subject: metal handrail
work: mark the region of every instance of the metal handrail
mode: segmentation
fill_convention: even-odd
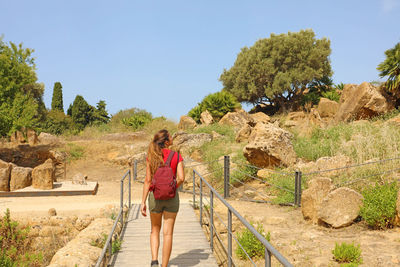
[[[214,211],[213,202],[214,196],[218,198],[228,209],[228,267],[232,267],[232,214],[236,216],[243,225],[262,243],[265,249],[265,266],[267,267],[271,266],[271,255],[273,255],[283,266],[288,267],[293,267],[293,265],[271,245],[250,223],[240,215],[240,213],[233,208],[203,177],[193,168],[193,179],[195,179],[196,174],[200,179],[200,202],[199,206],[200,210],[200,222],[202,225],[202,192],[203,182],[210,190],[210,243],[212,251],[213,249],[213,209]],[[195,194],[193,196],[193,205],[195,208]],[[195,185],[193,186],[193,193],[195,193]]]
[[[124,210],[123,212],[124,206],[123,198],[124,192],[124,181],[128,176],[128,192],[129,190],[128,199],[128,209],[127,213],[128,215],[132,207],[131,200],[132,199],[131,192],[131,181],[132,179],[131,170],[128,170],[120,181],[121,185],[120,192],[120,209],[116,219],[110,232],[100,255],[96,263],[95,267],[106,266],[109,259],[112,255],[112,239],[115,231],[119,222],[121,223],[121,232],[124,227]],[[135,165],[133,173],[136,175],[137,167]]]

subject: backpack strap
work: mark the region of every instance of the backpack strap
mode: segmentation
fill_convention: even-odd
[[[171,162],[171,161],[173,157],[176,152],[175,151],[171,151],[168,156],[166,163],[165,161],[165,166],[170,166]]]

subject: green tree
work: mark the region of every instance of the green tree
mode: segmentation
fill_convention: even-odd
[[[51,110],[55,111],[56,110],[64,112],[63,101],[63,99],[62,86],[60,82],[55,82],[53,89],[53,93],[51,106]]]
[[[92,120],[92,116],[93,110],[92,108],[81,95],[77,95],[75,98],[73,103],[68,110],[68,115],[70,115],[78,130],[83,130],[85,126],[87,126]]]
[[[197,105],[191,110],[189,111],[188,115],[198,122],[200,122],[200,116],[203,111],[208,110],[214,119],[218,120],[223,117],[226,113],[231,112],[238,108],[242,108],[240,104],[234,96],[230,93],[225,91],[220,92],[212,93],[203,98],[202,102]]]
[[[383,62],[378,65],[377,70],[380,71],[380,77],[384,77],[388,76],[388,80],[386,81],[385,86],[386,90],[393,95],[398,96],[400,95],[400,41],[391,49],[385,51],[386,58]]]
[[[104,100],[101,100],[97,103],[96,108],[93,108],[93,116],[92,114],[93,119],[93,123],[100,123],[98,124],[108,123],[110,119],[108,112],[106,110],[106,104]]]
[[[23,48],[21,44],[17,45],[11,42],[7,45],[0,37],[0,135],[5,136],[22,127],[29,127],[33,128],[37,127],[39,122],[45,118],[46,109],[42,99],[44,90],[44,85],[37,82],[34,59],[32,56],[33,50],[28,48]]]
[[[242,48],[233,66],[228,70],[225,69],[220,77],[225,90],[232,93],[239,101],[254,104],[266,103],[277,107],[282,110],[291,109],[298,105],[304,92],[309,84],[324,77],[330,77],[332,73],[329,57],[331,52],[329,39],[324,38],[320,39],[316,39],[315,34],[312,30],[302,30],[299,32],[291,32],[279,35],[271,34],[270,38],[260,39],[250,48],[246,47]]]

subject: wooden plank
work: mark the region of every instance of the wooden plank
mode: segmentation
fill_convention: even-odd
[[[217,266],[217,263],[211,250],[209,244],[192,208],[188,203],[181,204],[175,225],[174,232],[173,246],[171,254],[169,266]],[[140,215],[139,205],[136,203],[128,217],[128,223],[123,236],[123,242],[120,250],[114,257],[112,266],[145,266],[150,265],[151,258],[150,245],[150,219]],[[159,263],[161,263],[163,237],[161,228],[160,237]]]

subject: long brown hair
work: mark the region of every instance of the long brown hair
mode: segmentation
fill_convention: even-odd
[[[153,138],[149,145],[148,152],[147,156],[150,167],[151,178],[152,177],[153,177],[155,173],[159,166],[164,164],[162,149],[166,147],[166,143],[170,140],[170,136],[168,131],[164,129],[156,133]]]

